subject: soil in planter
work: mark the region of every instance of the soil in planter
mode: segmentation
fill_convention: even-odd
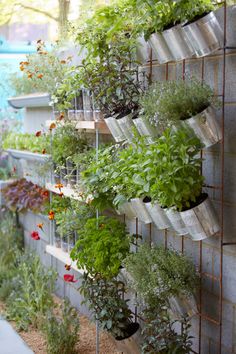
[[[77,346],[77,354],[94,354],[96,351],[96,345],[95,341],[96,335],[96,329],[95,324],[91,323],[84,315],[80,315],[80,325],[79,340]],[[32,350],[36,354],[47,354],[46,345],[46,341],[42,333],[34,328],[30,327],[28,332],[22,331],[18,333],[26,343]],[[100,354],[119,354],[116,350],[114,345],[108,334],[104,332],[100,332]],[[0,302],[0,314],[3,313],[5,308],[4,303]],[[61,302],[60,298],[55,297],[54,299],[56,303],[60,304]],[[14,322],[10,322],[10,323],[16,331],[16,326]]]
[[[197,197],[195,202],[190,202],[190,207],[186,208],[188,207],[182,209],[181,211],[184,211],[192,209],[197,206],[199,205],[207,199],[208,195],[207,193],[201,193],[199,197]]]

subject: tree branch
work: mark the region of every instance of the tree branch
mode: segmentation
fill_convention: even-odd
[[[46,11],[36,8],[35,8],[31,6],[25,5],[21,3],[17,3],[14,5],[20,6],[25,9],[28,10],[38,13],[42,14],[43,15],[52,19],[57,22],[59,21],[59,17],[55,17]]]

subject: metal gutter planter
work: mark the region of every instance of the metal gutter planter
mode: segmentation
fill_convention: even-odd
[[[48,107],[51,99],[50,94],[46,93],[35,93],[33,94],[25,95],[14,97],[10,97],[8,100],[9,105],[16,109],[19,109],[27,107]]]

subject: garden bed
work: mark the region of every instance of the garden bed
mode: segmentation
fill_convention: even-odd
[[[80,315],[80,338],[77,345],[76,349],[78,354],[94,354],[96,350],[96,340],[95,342],[96,334],[96,329],[95,324],[90,322],[86,316]],[[19,333],[22,338],[33,351],[36,354],[43,354],[47,353],[46,345],[46,341],[43,334],[38,330],[31,326],[28,331],[20,331]],[[100,332],[100,354],[114,354],[118,353],[115,349],[114,345],[109,337],[105,332]],[[0,314],[4,313],[5,306],[3,302],[0,301]],[[61,300],[55,296],[54,299],[56,303],[60,304]],[[16,325],[14,321],[10,321],[11,325],[16,329]]]

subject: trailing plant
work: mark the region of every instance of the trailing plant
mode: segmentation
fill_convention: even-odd
[[[84,273],[83,278],[80,289],[81,294],[84,295],[85,303],[89,303],[89,308],[93,313],[95,320],[97,320],[102,330],[105,330],[112,334],[116,338],[123,338],[127,336],[127,327],[132,320],[132,315],[131,311],[128,306],[128,300],[125,300],[122,296],[124,289],[124,284],[121,282],[114,279],[106,280],[102,278],[98,275],[92,279],[88,273]]]
[[[217,107],[219,103],[214,96],[213,90],[205,83],[200,82],[195,78],[190,78],[192,79],[183,81],[183,80],[159,82],[153,83],[140,99],[141,115],[152,124],[161,128],[162,130],[175,124],[180,121],[185,120],[201,112],[210,105],[216,106]]]
[[[42,212],[44,208],[44,205],[48,200],[49,193],[46,189],[42,188],[23,178],[19,180],[15,181],[7,186],[2,191],[5,201],[6,206],[12,211],[23,212],[30,210],[34,212]]]
[[[188,296],[194,293],[199,283],[199,278],[193,263],[185,256],[174,250],[169,249],[165,250],[162,246],[156,246],[150,247],[145,244],[139,247],[138,252],[129,254],[124,261],[125,266],[131,277],[130,285],[139,295],[148,306],[154,307],[160,303],[165,302],[172,296],[177,296],[181,294]]]
[[[9,132],[3,141],[3,149],[11,149],[24,150],[36,153],[49,153],[50,149],[50,139],[49,135],[44,134],[40,134],[42,135],[36,137],[35,134]]]
[[[67,65],[70,64],[71,58],[67,58],[62,60],[59,58],[57,53],[59,48],[57,45],[52,47],[50,51],[47,50],[43,41],[38,40],[37,45],[37,53],[33,54],[26,55],[26,61],[22,61],[20,64],[20,69],[22,73],[22,76],[16,75],[15,74],[10,78],[10,82],[12,86],[15,91],[16,95],[21,95],[28,94],[36,92],[45,92],[50,94],[54,93],[56,85],[62,81],[65,73],[67,69]]]
[[[16,276],[12,278],[12,283],[14,284],[14,288],[7,300],[6,304],[7,306],[7,317],[16,322],[17,328],[27,330],[29,325],[32,324],[37,328],[42,322],[43,318],[47,312],[53,305],[52,293],[54,289],[56,278],[56,272],[51,269],[45,269],[41,264],[39,257],[31,253],[26,253],[19,256]]]
[[[82,153],[89,149],[89,143],[87,139],[84,134],[77,131],[74,123],[68,123],[58,126],[55,130],[52,141],[52,158],[54,162],[60,166],[65,166],[67,158],[72,158],[74,155]]]
[[[79,317],[77,312],[70,304],[68,300],[64,300],[63,304],[60,307],[61,316],[59,317],[53,314],[52,310],[47,314],[44,326],[44,330],[46,335],[47,343],[47,353],[50,354],[58,354],[56,353],[65,354],[73,354],[77,353],[76,349],[76,345],[78,341],[78,338],[80,326]]]
[[[83,228],[79,233],[79,238],[71,254],[72,259],[77,262],[78,268],[86,269],[90,275],[94,275],[98,273],[105,278],[110,279],[118,274],[122,261],[129,252],[129,239],[125,224],[116,219],[102,216],[97,219],[93,218],[88,220]]]

